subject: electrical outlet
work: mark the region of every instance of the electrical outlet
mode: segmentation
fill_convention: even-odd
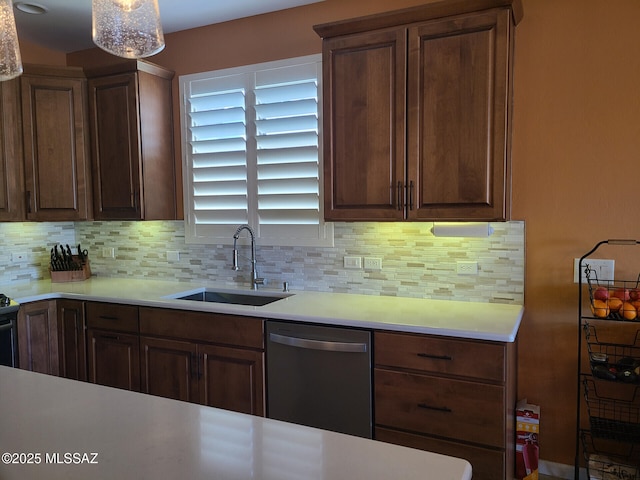
[[[344,268],[349,269],[361,269],[362,267],[362,258],[358,256],[345,256],[343,259],[344,264]]]
[[[174,262],[176,262],[180,260],[180,252],[178,251],[167,251],[166,255],[167,261]]]
[[[364,260],[364,267],[365,269],[374,270],[381,270],[382,268],[382,258],[376,257],[365,257]]]
[[[112,247],[103,247],[102,250],[102,257],[105,258],[115,258],[115,249]]]
[[[586,283],[587,281],[586,275],[584,271],[587,265],[594,271],[595,275],[592,275],[591,280],[595,281],[597,276],[597,281],[610,280],[614,280],[615,261],[611,259],[600,259],[584,258],[582,265],[582,272],[580,272],[582,277],[582,283]],[[578,283],[579,279],[578,269],[579,271],[579,258],[574,258],[574,283]]]
[[[457,273],[463,275],[476,275],[478,272],[478,265],[477,261],[457,261]]]

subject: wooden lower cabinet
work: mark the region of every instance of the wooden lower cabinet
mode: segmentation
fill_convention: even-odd
[[[58,343],[59,363],[59,376],[82,381],[87,381],[87,366],[84,303],[83,301],[61,299],[56,302]]]
[[[197,346],[190,342],[141,336],[140,340],[141,356],[141,392],[184,401],[198,402],[199,398],[198,389],[198,371]]]
[[[514,426],[516,345],[512,343],[492,342],[402,333],[374,332],[374,365],[375,439],[467,459],[472,464],[474,480],[512,479],[514,474]]]
[[[18,315],[17,324],[19,367],[26,370],[53,375],[59,375],[58,339],[56,319],[56,300],[29,303],[21,305]]]
[[[93,383],[140,392],[140,357],[138,307],[134,306],[95,302],[87,302],[86,306],[88,373],[88,380]]]
[[[505,451],[498,449],[494,449],[471,445],[467,445],[442,439],[380,427],[376,427],[374,435],[376,440],[428,451],[445,455],[463,458],[471,463],[473,471],[473,479],[494,479],[511,478],[505,476]]]
[[[140,340],[141,352],[141,392],[146,393],[259,416],[264,416],[263,387],[263,353],[239,348],[194,343],[186,341],[141,336]]]
[[[200,403],[211,406],[264,417],[264,392],[263,379],[264,353],[251,350],[210,345],[199,345],[198,349],[202,364],[200,379]]]
[[[190,312],[164,309],[140,307],[141,378],[142,392],[260,416],[265,414],[263,320],[256,318],[200,312]]]
[[[93,383],[140,392],[140,363],[139,336],[125,333],[88,329],[87,337],[88,349],[88,380]]]

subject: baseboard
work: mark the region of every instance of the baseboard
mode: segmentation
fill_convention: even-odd
[[[543,460],[539,460],[539,473],[559,479],[574,480],[574,466]],[[585,468],[580,468],[580,480],[587,480],[587,474]]]

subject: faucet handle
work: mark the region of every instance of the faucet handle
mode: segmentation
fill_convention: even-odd
[[[255,278],[254,283],[255,286],[259,285],[263,286],[267,285],[268,281],[266,278],[262,278],[258,277],[259,278]]]
[[[289,283],[286,281],[284,281],[283,284],[283,292],[289,292]]]

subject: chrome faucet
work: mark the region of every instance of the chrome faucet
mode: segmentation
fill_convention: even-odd
[[[252,270],[251,277],[251,281],[252,289],[257,290],[259,285],[266,285],[266,279],[258,277],[257,272],[256,252],[255,243],[255,235],[251,227],[247,224],[243,224],[238,227],[233,237],[234,241],[233,246],[233,264],[232,268],[235,272],[239,270],[238,263],[238,258],[237,241],[242,230],[246,230],[249,232],[251,243],[251,266]]]

